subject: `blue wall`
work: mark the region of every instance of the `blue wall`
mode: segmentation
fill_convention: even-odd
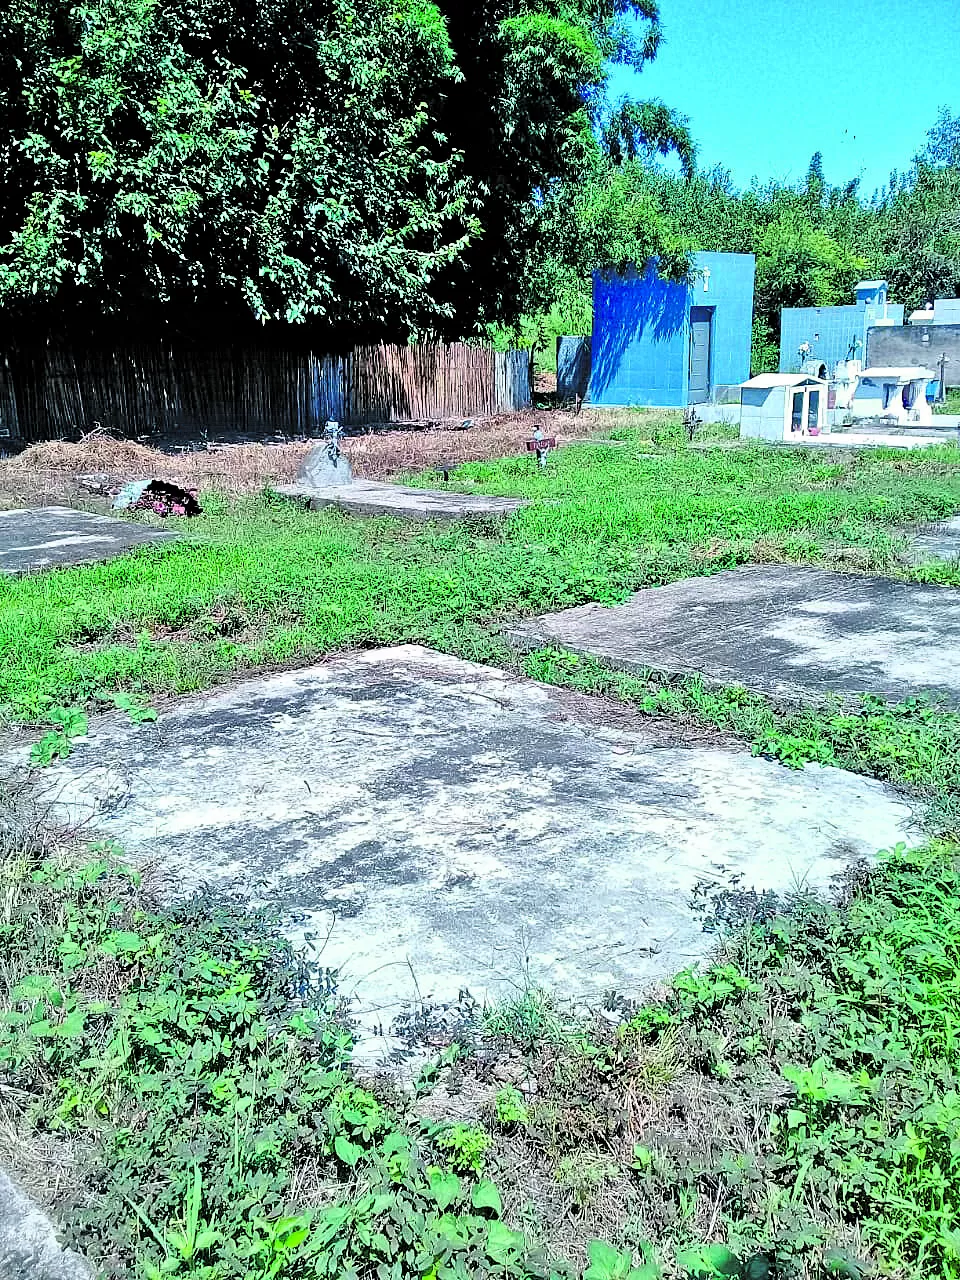
[[[784,308],[781,313],[781,336],[779,368],[781,372],[799,372],[801,363],[799,348],[806,341],[811,347],[809,359],[824,363],[827,367],[828,375],[832,375],[837,362],[851,358],[866,361],[866,330],[885,315],[897,325],[903,325],[903,305],[889,303],[885,306],[859,304],[821,308]]]
[[[686,406],[689,398],[689,314],[692,306],[713,308],[711,386],[738,383],[749,377],[755,258],[748,254],[697,253],[694,257],[696,276],[691,284],[659,280],[652,262],[642,276],[634,270],[621,275],[597,273],[593,280],[594,314],[589,401],[596,405]]]

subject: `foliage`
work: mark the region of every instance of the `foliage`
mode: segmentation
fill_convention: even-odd
[[[441,1132],[436,1139],[436,1144],[440,1150],[444,1152],[451,1166],[455,1171],[465,1173],[473,1172],[478,1174],[482,1171],[486,1152],[491,1144],[491,1139],[482,1127],[458,1124]]]
[[[528,1117],[528,1110],[523,1097],[519,1090],[512,1086],[506,1086],[497,1092],[494,1102],[494,1118],[500,1127],[509,1129],[514,1126],[526,1124]]]
[[[69,1237],[107,1277],[193,1276],[195,1280],[298,1280],[385,1275],[397,1280],[476,1276],[496,1280],[563,1280],[582,1273],[560,1258],[549,1265],[506,1220],[497,1183],[479,1176],[493,1140],[479,1125],[436,1126],[392,1108],[356,1081],[349,1065],[350,1038],[336,1018],[335,995],[283,938],[274,915],[204,896],[162,907],[108,847],[91,861],[30,851],[29,842],[11,845],[9,821],[0,878],[7,913],[0,934],[0,1080],[18,1113],[18,1143],[28,1146],[38,1132],[57,1143],[68,1166],[70,1150],[83,1152],[83,1173],[67,1221]],[[688,1020],[758,989],[729,965],[701,979],[689,973],[676,981],[677,1007]],[[649,1244],[617,1249],[593,1239],[584,1276],[652,1280],[662,1275]],[[618,1172],[614,1161],[560,1160],[556,1178],[570,1187],[587,1188]],[[718,1245],[695,1246],[676,1256],[677,1276],[712,1276],[714,1263],[736,1258]],[[654,1022],[640,1018],[619,1033],[622,1044],[648,1033]],[[615,1057],[593,1054],[601,1071],[611,1071]],[[517,1104],[511,1096],[504,1117],[516,1128]],[[715,1274],[761,1276],[768,1273],[744,1268]]]
[[[152,902],[136,877],[108,853],[93,863],[13,856],[2,867],[7,913],[0,937],[4,997],[0,1024],[0,1078],[30,1104],[29,1125],[91,1148],[96,1155],[70,1226],[75,1240],[108,1276],[189,1276],[209,1280],[360,1275],[375,1271],[397,1277],[479,1274],[520,1279],[544,1273],[526,1261],[525,1239],[501,1222],[501,1201],[494,1185],[474,1178],[490,1140],[481,1130],[460,1126],[431,1141],[427,1129],[392,1112],[351,1078],[349,1037],[337,1023],[330,993],[282,939],[273,916],[201,897],[164,909]]]
[[[0,303],[9,319],[31,317],[49,325],[49,303],[75,316],[81,330],[107,312],[124,321],[135,315],[141,335],[166,328],[176,307],[179,321],[204,334],[204,325],[241,307],[256,321],[334,320],[346,334],[375,324],[395,333],[430,322],[439,311],[430,286],[439,269],[456,256],[475,226],[455,153],[436,133],[427,103],[456,78],[452,51],[437,10],[424,0],[279,0],[251,7],[236,0],[205,0],[186,8],[169,0],[98,0],[37,6],[32,0],[13,0],[2,15],[0,160],[6,193],[0,213]]]
[[[468,274],[452,283],[480,323],[505,326],[510,333],[537,336],[551,311],[565,312],[575,295],[584,296],[584,278],[595,268],[609,267],[624,249],[631,260],[665,246],[646,210],[637,205],[616,219],[617,242],[607,241],[601,224],[581,233],[579,218],[603,224],[605,214],[593,212],[596,174],[605,167],[602,139],[627,154],[679,153],[692,166],[695,151],[684,120],[662,104],[625,101],[608,107],[605,90],[609,65],[619,63],[639,70],[655,55],[660,41],[658,6],[651,0],[556,0],[547,7],[538,0],[454,0],[442,4],[463,81],[450,92],[442,119],[444,130],[464,156],[465,169],[479,182],[483,234],[462,255]]]
[[[833,306],[847,302],[852,296],[853,287],[867,270],[867,262],[846,249],[825,231],[814,228],[797,210],[782,215],[766,227],[756,242],[757,264],[755,303],[755,322],[771,333],[779,333],[779,315],[782,307]]]
[[[677,417],[623,414],[622,448],[585,444],[558,451],[542,472],[529,457],[465,465],[456,474],[464,487],[529,497],[532,505],[502,523],[415,526],[385,519],[359,521],[334,512],[307,513],[257,497],[230,502],[211,493],[183,542],[145,549],[110,562],[0,581],[0,705],[8,717],[43,723],[51,707],[88,707],[120,690],[140,699],[207,686],[225,674],[362,645],[424,641],[453,645],[462,629],[512,614],[540,612],[590,601],[615,603],[632,590],[735,565],[759,556],[820,563],[855,554],[857,568],[896,566],[900,525],[953,515],[960,490],[960,453],[954,448],[851,456],[838,474],[815,453],[754,447],[732,450],[688,448]],[[957,584],[956,566],[900,567],[904,575]]]
[[[752,252],[758,257],[752,365],[755,372],[777,367],[779,359],[779,311],[786,306],[830,306],[852,301],[852,287],[863,275],[878,275],[889,281],[891,297],[909,310],[936,298],[960,293],[960,152],[957,118],[945,109],[927,135],[926,143],[907,172],[893,175],[885,190],[863,199],[856,179],[833,186],[825,180],[820,153],[813,155],[806,178],[794,184],[755,182],[739,191],[723,167],[699,173],[690,171],[688,136],[676,131],[686,126],[668,111],[661,120],[665,140],[672,136],[687,171],[679,175],[653,161],[657,146],[642,147],[642,128],[635,144],[619,142],[616,127],[606,140],[616,177],[590,173],[559,201],[565,227],[606,188],[618,189],[621,201],[633,208],[638,241],[632,250],[634,261],[656,253],[659,244],[670,254],[695,251]],[[581,260],[560,246],[555,230],[547,237],[541,292],[570,318],[566,331],[584,332],[580,319],[588,310],[591,272],[604,258],[605,243],[610,262],[619,262],[623,239],[615,223],[607,240],[592,244],[590,255]],[[655,121],[655,104],[627,107],[626,119]],[[550,279],[562,280],[562,288],[550,293]],[[546,204],[547,226],[555,212]]]
[[[953,1209],[960,1179],[955,1140],[958,1101],[960,1001],[956,954],[960,932],[960,867],[955,846],[938,845],[909,855],[902,847],[882,855],[878,870],[849,877],[838,906],[800,896],[762,920],[747,920],[726,935],[714,966],[678,975],[659,1000],[641,1007],[614,1031],[597,1019],[560,1049],[538,1050],[527,1061],[535,1086],[519,1157],[535,1185],[541,1161],[556,1166],[558,1142],[567,1143],[564,1169],[586,1171],[613,1160],[617,1197],[634,1233],[676,1243],[675,1266],[686,1276],[782,1277],[957,1277],[960,1263]],[[635,1258],[601,1245],[589,1253],[597,1275],[629,1274]]]
[[[308,325],[312,340],[340,350],[355,341],[426,333],[460,337],[518,319],[525,271],[544,256],[538,200],[554,183],[577,180],[599,153],[594,131],[605,118],[604,89],[611,60],[639,67],[656,53],[660,29],[653,0],[562,0],[547,7],[534,0],[452,3],[423,0],[200,0],[193,6],[143,0],[11,0],[0,17],[0,306],[10,333],[68,327],[76,334],[120,332],[132,320],[143,338],[177,329],[206,340],[211,326],[242,337],[267,324],[276,341],[291,342],[289,324]],[[609,128],[630,151],[676,147],[692,163],[690,134],[662,104],[626,104],[610,119]],[[637,37],[626,18],[641,15],[645,32]]]
[[[72,738],[83,736],[87,732],[88,720],[86,713],[77,708],[51,707],[44,718],[55,727],[46,732],[30,749],[30,764],[42,767],[49,765],[56,759],[66,759],[72,753]]]

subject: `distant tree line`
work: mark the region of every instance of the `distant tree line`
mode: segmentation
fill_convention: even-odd
[[[550,227],[543,240],[550,248],[533,279],[525,326],[544,343],[557,332],[584,332],[589,326],[590,272],[607,262],[615,266],[628,257],[631,243],[643,240],[638,225],[647,225],[649,243],[669,246],[666,262],[675,271],[677,256],[696,250],[756,253],[757,261],[753,362],[754,371],[778,367],[779,313],[783,306],[834,305],[852,301],[852,286],[865,275],[887,279],[892,297],[912,310],[937,297],[960,296],[960,117],[944,109],[907,172],[893,174],[886,188],[865,197],[856,180],[835,186],[825,181],[821,155],[814,154],[805,179],[794,185],[771,182],[737,190],[726,169],[672,172],[650,162],[649,155],[627,156],[608,146],[584,180],[556,184],[544,208]]]

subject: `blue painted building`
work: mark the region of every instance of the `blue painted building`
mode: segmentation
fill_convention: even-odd
[[[694,254],[694,273],[689,284],[659,279],[652,261],[643,272],[595,274],[593,286],[594,311],[589,402],[601,406],[631,406],[680,407],[713,399],[723,387],[735,385],[749,377],[755,262],[752,254],[702,253]]]
[[[838,362],[849,360],[865,361],[867,330],[872,326],[902,325],[904,321],[904,305],[889,302],[886,281],[863,281],[854,288],[855,304],[834,307],[784,308],[781,313],[780,371],[786,373],[804,371],[827,377],[833,376]]]

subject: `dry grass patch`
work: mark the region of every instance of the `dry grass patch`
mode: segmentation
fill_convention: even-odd
[[[237,495],[258,492],[268,485],[292,482],[316,440],[291,440],[273,443],[225,443],[191,447],[163,444],[158,448],[139,441],[119,439],[105,432],[92,432],[78,442],[50,441],[30,445],[16,456],[0,460],[0,493],[9,505],[76,501],[84,492],[75,478],[88,475],[107,475],[115,486],[142,477],[158,478],[202,491],[214,490]],[[563,443],[585,438],[613,425],[610,415],[550,411],[526,413],[490,420],[471,427],[389,430],[350,437],[343,447],[358,477],[385,480],[401,473],[522,454],[536,424]]]

